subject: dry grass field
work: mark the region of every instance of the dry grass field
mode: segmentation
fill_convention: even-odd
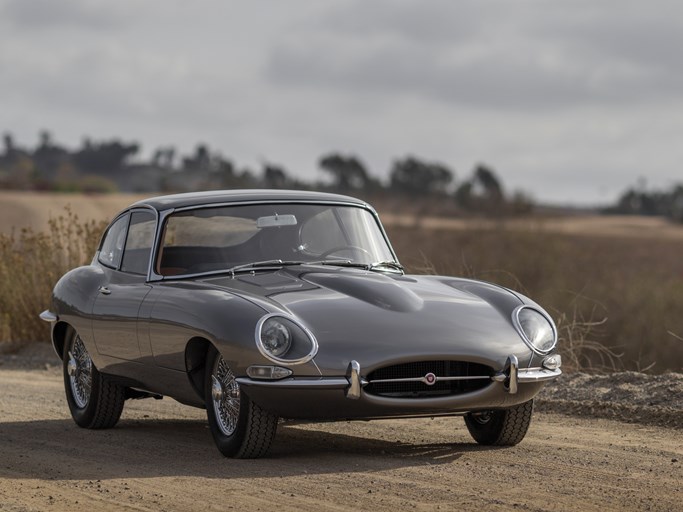
[[[56,217],[63,214],[66,206],[70,206],[80,219],[87,220],[108,220],[119,211],[132,203],[145,197],[132,194],[99,194],[91,195],[6,191],[0,191],[0,233],[9,234],[13,229],[30,228],[39,231],[46,230],[50,217]]]
[[[658,218],[585,215],[505,220],[494,220],[415,217],[380,211],[397,254],[410,272],[468,276],[495,282],[521,291],[548,308],[558,323],[567,363],[574,368],[650,370],[656,372],[679,371],[683,369],[683,250],[683,227]],[[18,342],[47,337],[47,331],[34,315],[48,306],[50,288],[62,272],[89,259],[105,220],[141,197],[133,195],[83,195],[0,192],[0,342]],[[71,213],[65,214],[67,204]]]
[[[384,223],[395,228],[420,228],[431,230],[477,231],[502,229],[516,231],[616,238],[683,240],[683,226],[674,224],[662,218],[618,215],[591,215],[587,214],[551,217],[533,217],[504,220],[446,218],[434,217],[418,217],[392,212],[387,212],[378,209]],[[112,216],[132,203],[149,196],[144,194],[83,194],[0,191],[0,233],[10,233],[12,229],[31,228],[37,230],[46,229],[49,218],[62,214],[68,205],[82,220],[110,220]]]

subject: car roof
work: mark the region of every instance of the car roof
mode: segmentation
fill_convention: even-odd
[[[237,202],[300,201],[308,202],[313,201],[340,203],[349,203],[366,206],[365,202],[352,197],[336,194],[308,191],[261,189],[235,189],[185,193],[153,197],[139,201],[133,204],[128,208],[146,206],[160,211],[169,209],[214,204]]]

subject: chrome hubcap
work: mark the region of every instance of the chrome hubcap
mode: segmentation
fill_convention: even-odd
[[[76,334],[71,349],[68,353],[67,372],[69,379],[72,396],[78,408],[85,408],[88,404],[91,391],[92,379],[92,361],[80,337]]]
[[[234,375],[223,358],[220,355],[217,359],[211,376],[212,380],[212,385],[211,394],[215,416],[219,427],[222,433],[228,436],[232,435],[236,430],[239,417],[240,403],[240,389]]]

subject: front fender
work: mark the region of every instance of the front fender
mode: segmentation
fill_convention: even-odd
[[[198,338],[206,339],[217,348],[236,376],[244,376],[248,367],[254,364],[274,365],[258,351],[255,339],[257,322],[265,315],[272,312],[237,294],[195,283],[178,281],[156,285],[146,300],[152,303],[148,320],[150,349],[156,364],[161,367],[187,371],[185,352],[189,341]],[[291,367],[296,376],[319,376],[320,372],[313,362]]]
[[[76,330],[91,354],[96,354],[92,326],[92,319],[91,315],[98,288],[103,284],[104,274],[101,268],[93,265],[89,265],[76,268],[68,272],[61,277],[53,289],[52,304],[52,312],[58,317],[59,321],[52,329],[52,342],[55,350],[61,358],[61,344],[63,340],[58,336],[64,332],[56,328],[68,324]]]

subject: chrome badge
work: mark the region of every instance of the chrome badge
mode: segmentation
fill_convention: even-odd
[[[435,384],[437,380],[436,375],[430,372],[425,375],[423,379],[423,382],[428,385],[431,386]]]

